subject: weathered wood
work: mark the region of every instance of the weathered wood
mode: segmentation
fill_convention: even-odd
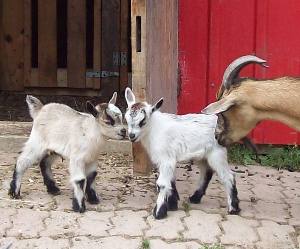
[[[86,84],[85,85],[86,61],[86,10],[85,12],[86,6],[85,1],[79,0],[68,1],[68,54],[67,58],[68,78],[68,87],[79,88],[85,88]]]
[[[60,87],[67,87],[67,69],[64,69],[60,68],[58,69],[57,70],[57,86]]]
[[[132,0],[131,9],[131,25],[132,23],[131,30],[132,58],[132,88],[138,100],[142,101],[146,100],[146,36],[146,5],[145,0]],[[149,174],[151,168],[151,164],[146,152],[140,143],[133,143],[133,169],[134,173],[143,174]],[[137,50],[137,25],[136,20],[137,20],[136,16],[141,17],[141,38],[140,42],[141,46],[141,50],[139,53]]]
[[[119,72],[119,67],[115,62],[114,64],[113,55],[114,53],[118,53],[120,48],[119,46],[120,40],[120,0],[111,0],[109,1],[103,1],[102,4],[102,51],[101,58],[102,56],[101,62],[102,60],[101,70],[115,72]],[[110,77],[101,79],[101,92],[106,95],[111,96],[114,91],[119,91],[119,77]]]
[[[57,86],[57,55],[56,16],[56,1],[50,0],[44,0],[42,1],[38,1],[38,61],[39,83],[39,87],[52,87]]]
[[[1,56],[2,64],[1,68],[2,80],[0,86],[2,90],[8,90],[19,91],[23,90],[23,78],[24,74],[23,70],[24,62],[23,58],[24,48],[23,44],[24,22],[23,0],[11,0],[9,1],[1,1],[2,8],[0,10],[2,12],[1,17],[2,32],[2,36],[0,37],[2,45],[2,58]]]
[[[94,54],[93,58],[93,62],[94,70],[96,71],[100,71],[101,69],[101,43],[102,35],[101,31],[102,27],[101,13],[102,7],[101,9],[102,1],[103,0],[94,0],[94,47],[93,54]],[[101,78],[94,78],[93,81],[93,88],[98,89],[100,89],[101,83]]]
[[[31,0],[24,0],[24,86],[26,87],[31,86],[31,36]]]
[[[121,61],[120,70],[120,91],[123,92],[126,88],[128,85],[128,59],[126,60],[126,64],[122,64],[122,55],[126,55],[127,59],[129,55],[128,53],[128,49],[129,41],[128,42],[129,36],[129,27],[130,23],[129,19],[130,15],[129,11],[130,1],[128,0],[121,0],[121,4],[120,23],[120,37],[121,35],[120,42]]]

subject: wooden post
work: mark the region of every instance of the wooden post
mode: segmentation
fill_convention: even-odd
[[[138,100],[153,103],[161,97],[164,97],[164,104],[162,110],[169,112],[176,113],[177,109],[177,75],[178,53],[177,34],[178,36],[178,0],[132,0],[131,11],[131,16],[132,62],[132,88]],[[148,156],[140,144],[133,143],[134,173],[148,174],[150,170],[150,164]]]

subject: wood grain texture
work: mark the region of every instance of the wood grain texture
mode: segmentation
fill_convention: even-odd
[[[23,57],[24,49],[23,42],[24,24],[23,20],[24,16],[23,5],[23,0],[12,0],[8,1],[1,1],[1,19],[0,23],[2,26],[2,36],[0,37],[2,46],[2,58],[1,56],[2,64],[1,69],[2,79],[0,87],[2,91],[3,90],[21,91],[25,88],[23,87],[24,67],[24,61]]]
[[[26,87],[33,86],[31,80],[31,36],[32,38],[31,31],[31,0],[24,0],[24,86]]]
[[[114,65],[113,60],[113,53],[116,52],[118,53],[120,49],[120,0],[112,0],[108,1],[102,1],[102,41],[101,46],[102,51],[101,55],[102,59],[101,60],[102,64],[101,66],[101,70],[106,71],[115,72],[119,72],[119,65]],[[119,91],[119,77],[108,77],[106,78],[102,78],[101,83],[101,92],[107,96],[111,96],[114,91]]]
[[[56,20],[56,1],[50,0],[44,0],[42,1],[38,1],[38,62],[39,84],[40,87],[57,87],[57,43]]]
[[[86,13],[85,9],[86,9],[85,1],[79,0],[68,1],[68,37],[68,58],[67,62],[68,74],[68,87],[79,88],[85,88],[86,84],[85,85],[86,61]]]
[[[93,54],[94,52],[93,61],[94,71],[100,71],[101,69],[101,51],[102,33],[101,31],[102,27],[102,17],[101,19],[102,13],[102,0],[94,0],[94,47]],[[93,81],[93,88],[95,89],[99,89],[100,91],[101,83],[101,78],[94,78]]]

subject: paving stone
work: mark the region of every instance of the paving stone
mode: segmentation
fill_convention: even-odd
[[[241,211],[239,215],[245,218],[254,218],[256,213],[256,210],[254,208],[253,203],[245,201],[240,201],[240,203],[239,203]]]
[[[258,221],[254,220],[250,220],[237,216],[228,215],[227,217],[227,221],[222,222],[222,226],[224,230],[225,234],[222,235],[220,239],[222,244],[230,244],[246,246],[246,247],[251,245],[256,241],[259,239],[255,231],[255,227],[259,225]]]
[[[265,184],[256,184],[254,188],[252,190],[256,198],[265,202],[280,203],[284,203],[284,197],[280,191],[283,190],[279,185],[275,186],[269,186]]]
[[[91,211],[87,212],[77,220],[80,228],[79,230],[79,234],[81,235],[94,236],[107,236],[108,234],[107,230],[111,229],[113,227],[112,226],[109,219],[115,214],[112,212],[99,212]]]
[[[214,243],[218,242],[217,240],[217,236],[218,236],[222,233],[218,224],[221,220],[221,216],[218,214],[206,214],[205,212],[198,210],[192,210],[189,212],[191,216],[184,218],[184,220],[188,230],[183,233],[185,239],[195,239],[199,240],[203,243]]]
[[[168,243],[159,239],[154,239],[156,240],[150,240],[150,248],[153,249],[199,249],[201,245],[195,242],[182,242],[172,243]]]
[[[197,204],[195,204],[189,203],[190,209],[194,210],[195,209],[201,210],[207,213],[222,213],[221,206],[219,198],[208,196],[206,195],[202,198],[201,203]]]
[[[181,232],[185,229],[180,219],[186,216],[185,212],[181,211],[175,211],[173,212],[169,211],[166,219],[157,220],[156,221],[152,214],[146,218],[150,226],[150,229],[146,231],[145,235],[148,237],[161,237],[166,240],[175,239],[179,238],[179,232]]]
[[[300,204],[291,204],[290,212],[291,216],[291,219],[289,219],[289,224],[293,226],[297,226],[300,227]]]
[[[122,211],[116,211],[115,217],[112,217],[112,221],[114,225],[114,228],[109,231],[111,235],[120,235],[137,236],[141,236],[143,233],[143,229],[147,229],[147,225],[144,219],[145,217],[149,215],[149,213],[145,211],[142,211],[134,212],[130,210],[126,210]]]
[[[42,236],[51,236],[55,237],[70,236],[70,237],[75,235],[78,234],[79,230],[79,226],[77,222],[77,220],[80,216],[80,214],[73,212],[69,213],[60,211],[51,211],[50,213],[50,217],[46,218],[45,221],[46,228],[39,234]]]
[[[61,190],[61,194],[53,197],[55,201],[56,205],[55,204],[55,209],[59,211],[72,211],[72,197],[70,193],[70,191],[66,190]]]
[[[258,219],[263,219],[270,220],[281,223],[282,224],[287,224],[287,219],[289,218],[288,209],[287,205],[285,204],[271,203],[269,202],[259,201],[255,204],[254,205],[255,209],[257,212],[255,216]]]
[[[43,221],[45,218],[49,216],[49,213],[45,211],[41,211],[33,210],[25,208],[21,208],[23,209],[18,209],[18,210],[17,214],[12,216],[11,218],[12,218],[13,227],[7,231],[7,236],[16,237],[21,237],[28,238],[37,237],[39,234],[44,228]]]
[[[147,209],[153,205],[154,205],[154,194],[150,192],[144,193],[136,191],[135,192],[128,196],[126,196],[124,201],[125,202],[119,203],[118,207],[121,208],[129,208],[132,210],[136,210]]]
[[[4,236],[5,234],[6,229],[12,227],[11,216],[16,213],[16,210],[14,209],[0,208],[1,219],[0,226],[0,237]]]
[[[260,237],[261,241],[256,244],[258,249],[271,249],[269,248],[276,249],[294,249],[295,247],[292,237],[294,236],[295,230],[292,226],[286,225],[280,225],[272,221],[262,221],[262,226],[258,228],[257,229],[258,233]]]
[[[72,249],[87,249],[85,248],[92,249],[140,249],[141,244],[141,240],[139,239],[134,238],[126,239],[122,237],[118,236],[112,236],[114,237],[109,237],[98,239],[90,239],[86,237],[77,237],[72,239],[73,246]]]
[[[11,240],[12,244],[11,248],[14,249],[30,249],[34,248],[43,249],[66,249],[71,248],[67,239],[53,239],[46,237],[40,237],[42,238],[34,239],[28,239],[18,240],[14,238],[8,238],[4,241],[10,242]],[[5,245],[8,246],[0,241],[0,248],[7,248],[3,246]]]

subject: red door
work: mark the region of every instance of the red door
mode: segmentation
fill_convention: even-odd
[[[181,71],[181,92],[179,98],[178,113],[197,112],[209,103],[215,101],[215,94],[219,87],[226,66],[237,57],[247,54],[254,54],[267,60],[270,68],[266,69],[258,66],[248,66],[241,75],[260,78],[273,78],[287,75],[292,76],[300,76],[300,34],[299,30],[300,0],[250,0],[246,1],[234,0],[202,0],[196,1],[190,0],[180,1],[179,24],[179,56]],[[282,124],[268,121],[261,124],[252,132],[255,143],[290,144],[300,143],[300,137],[298,133]]]

